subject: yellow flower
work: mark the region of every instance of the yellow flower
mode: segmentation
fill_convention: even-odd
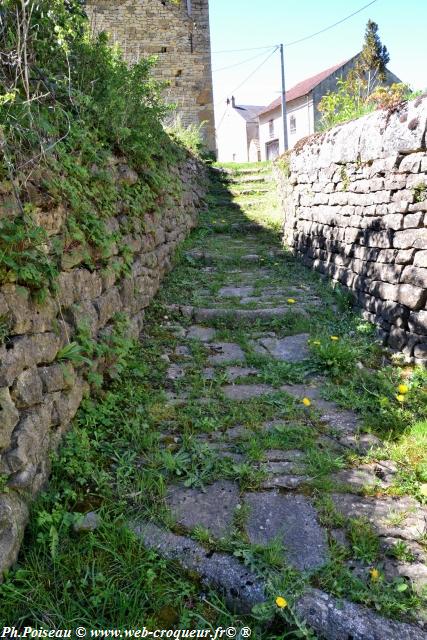
[[[304,397],[302,401],[303,405],[307,407],[311,406],[311,400],[309,398],[305,397]]]
[[[397,395],[396,394],[396,398],[398,402],[402,403],[404,402],[406,398],[405,399],[405,395],[401,394]]]
[[[371,579],[373,582],[377,582],[379,580],[380,574],[377,568],[372,568],[369,573],[370,573]]]
[[[288,298],[287,301],[288,304],[295,304],[296,302],[296,300],[292,298]]]
[[[337,336],[330,336],[330,339],[333,341],[338,341],[339,339],[339,337]]]
[[[400,384],[398,387],[399,394],[403,394],[403,395],[408,393],[409,391],[409,387],[405,384]]]
[[[419,492],[422,496],[426,496],[427,498],[427,483],[422,483],[419,488]]]
[[[321,342],[317,340],[316,340],[312,342],[313,345],[320,346],[321,344]]]
[[[282,609],[287,607],[288,604],[285,598],[284,598],[280,596],[278,597],[277,597],[275,601],[277,606]]]

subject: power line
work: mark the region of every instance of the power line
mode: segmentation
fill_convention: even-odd
[[[265,54],[265,50],[261,53],[256,55],[242,61],[218,69],[214,69],[211,73],[215,73],[230,69],[244,64],[261,57]],[[273,49],[273,46],[271,46],[270,49]]]
[[[325,32],[341,24],[349,19],[353,17],[367,8],[379,0],[372,0],[371,2],[364,6],[359,9],[353,13],[321,30],[309,35],[297,40],[290,42],[284,44],[284,46],[289,47],[307,40],[312,38]]]
[[[289,42],[283,45],[287,47],[295,45],[317,36],[343,23],[366,9],[370,6],[377,2],[379,0],[373,0],[356,11],[336,22],[318,31],[297,40]],[[271,44],[270,47],[262,47],[242,49],[225,50],[213,52],[211,52],[215,54],[224,53],[230,53],[248,51],[252,51],[271,48]]]
[[[252,78],[255,74],[272,56],[278,50],[279,46],[275,46],[275,47],[263,61],[252,71],[250,75],[246,78],[241,83],[225,96],[218,101],[216,102],[214,106],[217,106],[228,95],[232,95],[233,94],[243,86],[246,82]]]
[[[250,48],[238,49],[228,50],[214,51],[211,53],[215,54],[228,53],[232,52],[235,53],[239,52],[252,51],[271,48],[272,45],[267,45],[269,46]]]

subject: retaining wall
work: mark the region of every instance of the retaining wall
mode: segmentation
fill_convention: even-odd
[[[89,390],[82,367],[69,361],[57,362],[57,353],[73,338],[80,323],[86,322],[93,339],[106,338],[113,327],[115,314],[122,311],[129,319],[129,335],[138,336],[144,320],[144,311],[157,291],[164,275],[171,267],[171,258],[175,249],[196,223],[197,211],[205,193],[205,169],[195,160],[189,157],[181,166],[169,168],[181,178],[182,190],[162,194],[163,207],[159,214],[144,214],[140,222],[132,221],[134,231],[121,239],[134,254],[129,276],[119,277],[115,275],[122,259],[119,255],[119,247],[113,246],[106,265],[90,270],[82,266],[84,256],[73,248],[63,254],[58,293],[37,305],[25,289],[9,284],[0,287],[0,317],[8,322],[8,335],[0,347],[0,575],[16,558],[28,514],[28,504],[45,483],[49,473],[49,454],[57,446],[75,414],[85,393]],[[53,246],[55,238],[60,238],[68,212],[61,206],[54,209],[35,208],[40,223],[49,233],[49,246]],[[138,182],[138,176],[126,164],[124,159],[112,158],[110,172],[118,187]],[[7,215],[12,196],[9,185],[0,183],[0,217]],[[107,219],[108,230],[126,229],[128,220],[125,214]],[[37,203],[40,192],[37,184],[29,184],[33,201]],[[108,366],[108,362],[97,362],[100,368]]]
[[[284,215],[284,241],[303,262],[352,290],[365,318],[377,324],[382,337],[392,350],[403,351],[408,361],[427,362],[427,158],[426,143],[427,99],[425,95],[390,112],[382,110],[301,141],[295,149],[276,163],[275,171],[280,190]]]

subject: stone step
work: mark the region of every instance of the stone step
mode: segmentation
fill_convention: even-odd
[[[268,599],[267,581],[248,569],[233,556],[218,552],[212,552],[190,538],[172,533],[155,525],[151,522],[138,522],[130,524],[129,528],[142,542],[147,549],[152,550],[167,560],[178,563],[181,568],[190,575],[196,575],[204,587],[215,589],[221,594],[229,608],[239,614],[250,614],[254,605],[265,603]],[[366,607],[343,599],[338,599],[320,590],[310,588],[292,604],[299,620],[304,622],[320,636],[332,640],[347,640],[352,637],[356,640],[427,640],[427,633],[421,627],[384,618]]]
[[[169,305],[168,308],[170,311],[179,312],[185,317],[195,320],[197,322],[205,323],[214,320],[237,320],[242,321],[269,320],[282,317],[290,312],[295,310],[295,307],[290,308],[289,306],[255,309],[239,309],[207,308],[199,308],[186,305]],[[297,309],[301,315],[308,316],[308,313],[302,309]]]
[[[223,553],[209,551],[188,537],[179,536],[158,527],[151,522],[132,524],[131,529],[142,541],[145,547],[154,551],[166,559],[176,562],[187,572],[192,575],[196,574],[204,587],[216,589],[224,598],[227,605],[231,610],[241,614],[249,614],[253,606],[266,601],[266,586],[263,580],[249,570],[234,557]]]

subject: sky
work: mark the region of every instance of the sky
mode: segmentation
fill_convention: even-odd
[[[263,63],[277,44],[288,43],[320,30],[344,18],[367,4],[370,0],[247,0],[210,0],[210,12],[215,111],[217,123],[224,111],[226,98],[235,95],[236,103],[266,105],[279,96],[281,83],[279,50]],[[285,47],[286,89],[290,88],[300,81],[351,57],[361,50],[367,21],[371,19],[378,23],[381,42],[388,47],[390,58],[389,69],[403,81],[418,89],[427,89],[427,0],[376,0],[373,4],[347,21],[324,33],[299,44]],[[271,47],[259,50],[233,51],[228,50],[252,49],[257,47]],[[259,65],[263,65],[250,79],[245,81]],[[239,65],[224,70],[232,65]]]

